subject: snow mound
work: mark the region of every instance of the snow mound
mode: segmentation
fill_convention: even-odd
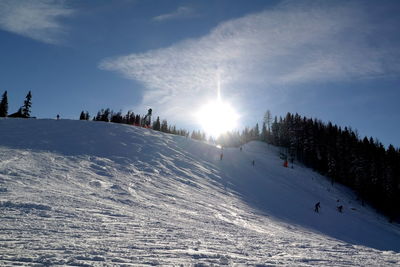
[[[297,164],[293,168],[284,168],[278,156],[279,149],[259,142],[247,143],[242,150],[225,147],[221,161],[219,148],[189,139],[126,125],[97,122],[64,120],[0,119],[0,265],[73,265],[82,266],[105,265],[234,265],[285,265],[308,266],[313,265],[396,266],[400,264],[400,229],[369,208],[362,206],[351,191],[339,185],[331,186],[327,179]],[[321,202],[321,213],[315,213],[312,208],[317,201]],[[339,203],[345,207],[342,214],[335,208]]]

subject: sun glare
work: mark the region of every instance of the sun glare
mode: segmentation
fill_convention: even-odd
[[[197,118],[206,134],[217,137],[221,134],[234,129],[237,125],[238,116],[234,109],[227,103],[225,103],[220,100],[216,100],[206,104],[199,110],[197,114]]]

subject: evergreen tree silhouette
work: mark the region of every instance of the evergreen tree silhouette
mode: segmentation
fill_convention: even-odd
[[[160,129],[161,131],[166,133],[170,132],[168,130],[168,125],[167,120],[163,120],[161,124]]]
[[[84,111],[82,111],[80,115],[80,118],[78,119],[82,120],[86,120],[86,117]]]
[[[139,114],[138,113],[135,117],[135,122],[133,123],[137,126],[141,126],[140,125],[141,118]]]
[[[118,113],[111,112],[111,120],[109,121],[116,123],[122,123],[123,121],[122,112],[120,111],[121,112],[116,112]]]
[[[8,102],[7,91],[5,91],[2,96],[2,99],[0,103],[0,117],[7,117],[8,113]]]
[[[27,118],[29,118],[31,110],[30,110],[32,105],[31,101],[32,97],[31,91],[29,91],[27,95],[21,110],[22,114],[22,117]]]
[[[160,119],[158,116],[156,120],[153,124],[153,130],[159,131],[161,130],[161,126]]]

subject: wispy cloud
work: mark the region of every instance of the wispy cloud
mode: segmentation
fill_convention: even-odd
[[[381,25],[371,22],[367,12],[359,2],[336,5],[322,1],[302,2],[307,4],[303,5],[290,1],[273,9],[224,22],[202,38],[186,40],[169,47],[136,54],[106,59],[100,64],[100,68],[119,72],[132,79],[142,82],[145,88],[143,106],[156,106],[164,115],[172,118],[176,121],[188,121],[187,112],[196,108],[208,98],[215,96],[216,78],[221,77],[223,95],[234,102],[242,97],[263,98],[267,93],[265,89],[282,86],[289,87],[297,84],[322,81],[338,81],[368,78],[389,75],[398,75],[400,71],[399,52],[398,45],[390,42],[379,42]]]
[[[59,21],[60,18],[72,15],[74,11],[66,6],[66,1],[60,0],[37,0],[33,1],[27,0],[2,0],[0,3],[0,29],[31,38],[42,42],[54,44],[60,42],[61,35],[64,33],[64,28]]]
[[[158,21],[162,21],[178,19],[190,17],[194,15],[194,9],[190,7],[182,6],[170,13],[160,15],[153,18],[153,20]]]

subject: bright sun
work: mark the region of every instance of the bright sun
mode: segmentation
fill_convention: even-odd
[[[201,125],[203,129],[207,134],[217,138],[221,134],[234,129],[237,125],[238,116],[234,109],[228,103],[224,103],[219,98],[218,100],[210,102],[206,104],[197,112],[196,116]]]

